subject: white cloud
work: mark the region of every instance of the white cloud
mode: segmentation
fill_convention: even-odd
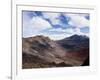
[[[30,23],[31,23],[31,28],[32,26],[35,30],[33,31],[40,31],[48,28],[52,28],[52,27],[49,22],[42,18],[38,17],[33,17]]]
[[[51,31],[56,32],[69,33],[73,33],[74,31],[74,29],[70,28],[63,29],[61,28],[54,28],[49,30],[49,31],[53,32]]]
[[[43,35],[48,37],[53,40],[60,40],[65,38],[71,36],[71,34],[65,34],[67,33],[63,34],[50,34],[47,33],[43,34]]]
[[[24,23],[23,26],[23,36],[26,37],[32,36],[32,35],[37,33],[42,30],[49,28],[53,28],[52,27],[49,23],[49,22],[44,19],[43,19],[39,17],[33,17],[33,18],[29,20],[29,19],[24,22],[22,23]]]
[[[60,19],[57,18],[60,16],[60,13],[54,13],[44,12],[42,13],[44,18],[47,19],[48,19],[53,23],[51,24],[55,25],[60,23]]]
[[[51,19],[57,18],[60,14],[61,13],[54,13],[46,12],[41,13],[43,14],[44,18]]]
[[[89,26],[89,20],[88,20],[83,16],[78,15],[80,14],[65,14],[66,18],[67,17],[69,16],[71,19],[69,22],[69,24],[80,28],[84,27]]]
[[[49,35],[49,37],[53,40],[60,40],[65,38],[71,36],[71,34],[63,34],[57,35],[59,34],[55,34],[53,35]]]
[[[81,35],[85,35],[89,37],[89,33],[84,33],[80,31],[80,28],[76,28],[73,34]]]
[[[58,40],[63,39],[72,35],[68,34],[54,34],[50,33],[52,34],[46,32],[44,33],[35,33],[31,36],[42,35],[46,37],[48,37],[53,40]]]
[[[80,28],[75,28],[74,33],[74,34],[78,34],[81,35],[82,33],[81,31],[80,33]]]
[[[64,29],[60,28],[54,29],[50,29],[49,31],[57,32],[61,32],[65,35],[70,35],[70,36],[75,34],[80,35],[84,35],[88,36],[90,34],[88,33],[84,33],[80,31],[80,28],[76,27],[78,28],[68,28]]]
[[[73,26],[77,26],[76,28],[72,28],[72,27],[64,29],[60,28],[53,28],[51,24],[47,21],[44,19],[49,19],[52,23],[54,25],[58,24],[61,25],[59,17],[60,15],[60,13],[51,13],[43,12],[43,17],[34,16],[33,19],[31,16],[31,18],[26,14],[23,15],[23,37],[29,37],[38,35],[42,35],[47,36],[54,40],[59,40],[70,36],[75,34],[82,35],[87,35],[87,36],[90,34],[86,33],[82,33],[80,30],[80,28],[87,26],[89,26],[89,20],[88,20],[85,18],[83,17],[87,15],[72,14],[67,14],[64,16],[72,18],[71,19],[69,22],[69,24]],[[44,32],[39,32],[46,29],[50,29],[48,31]],[[58,34],[59,32],[62,34]],[[52,33],[47,33],[50,32]],[[58,33],[56,33],[57,31]]]

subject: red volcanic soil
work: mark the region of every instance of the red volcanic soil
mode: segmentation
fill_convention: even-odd
[[[85,60],[89,55],[89,49],[81,49],[83,50],[73,51],[68,51],[66,54],[66,56],[72,57],[80,60]]]

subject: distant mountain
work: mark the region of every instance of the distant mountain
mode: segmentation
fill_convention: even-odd
[[[73,49],[74,50],[74,49],[76,50],[81,48],[81,46],[85,48],[85,47],[89,47],[89,38],[87,36],[83,36],[83,35],[74,35],[70,37],[67,37],[68,38],[62,39],[62,40],[55,41],[63,47],[67,49]],[[76,48],[78,48],[76,49]]]
[[[41,35],[38,36],[26,38],[23,38],[22,41],[22,58],[23,68],[38,68],[55,67],[74,66],[78,66],[82,65],[85,60],[89,54],[89,38],[85,36],[81,36],[75,35],[72,36],[58,41],[54,41],[49,38],[50,37],[45,37]]]

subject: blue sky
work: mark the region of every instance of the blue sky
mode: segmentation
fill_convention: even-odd
[[[90,25],[89,27],[90,18],[89,14],[83,13],[69,13],[65,12],[67,13],[61,12],[49,12],[33,11],[22,11],[23,21],[23,37],[30,37],[38,35],[42,35],[47,36],[54,40],[57,40],[65,38],[75,34],[82,35],[90,36],[89,35],[89,29]]]

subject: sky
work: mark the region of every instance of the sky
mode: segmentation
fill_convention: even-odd
[[[23,24],[22,22],[23,26],[22,25],[23,29],[23,35],[22,35],[24,38],[31,37],[38,35],[43,35],[48,37],[54,40],[58,40],[71,36],[75,34],[80,35],[85,35],[89,37],[89,29],[90,15],[87,13],[75,13],[59,12],[52,12],[36,11],[27,11],[23,10],[22,13],[22,18]]]

